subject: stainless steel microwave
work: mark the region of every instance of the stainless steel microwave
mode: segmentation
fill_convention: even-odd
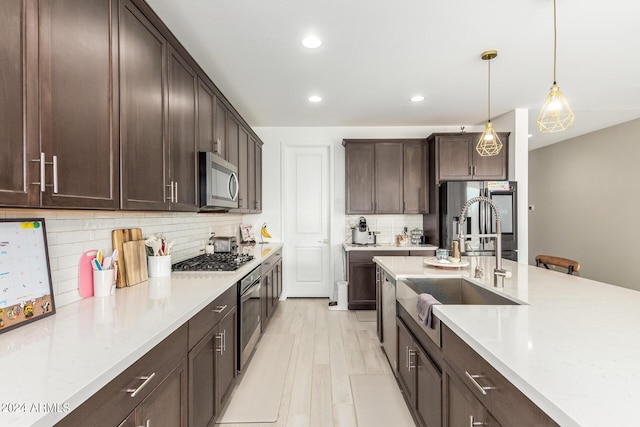
[[[199,178],[200,200],[200,210],[205,211],[222,211],[234,208],[238,208],[238,195],[239,187],[237,167],[216,154],[209,152],[199,152]]]

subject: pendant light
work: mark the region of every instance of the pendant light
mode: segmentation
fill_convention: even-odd
[[[540,112],[537,118],[538,127],[540,132],[553,132],[564,131],[573,125],[574,115],[567,101],[556,82],[557,29],[556,20],[556,0],[554,0],[554,35],[553,84]]]
[[[481,59],[488,61],[488,120],[485,129],[480,138],[476,146],[476,151],[482,156],[495,156],[499,154],[503,145],[501,141],[493,128],[490,117],[491,117],[490,105],[491,81],[490,63],[497,55],[497,50],[488,50],[481,54]]]

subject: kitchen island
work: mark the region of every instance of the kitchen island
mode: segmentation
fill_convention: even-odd
[[[374,257],[374,261],[394,279],[459,277],[522,304],[503,306],[481,305],[434,305],[434,314],[450,329],[527,397],[561,426],[637,425],[637,404],[640,400],[640,390],[637,386],[640,371],[640,292],[505,260],[502,266],[514,275],[505,281],[504,288],[493,288],[494,257],[467,258],[471,265],[463,268],[437,268],[425,266],[421,257]],[[485,274],[483,278],[474,278],[475,264],[480,264]]]
[[[277,252],[283,246],[279,243],[255,244],[248,252],[255,258],[237,270],[230,272],[175,272],[168,278],[153,278],[134,286],[115,290],[115,295],[108,297],[92,297],[58,308],[54,315],[0,335],[0,363],[3,383],[7,385],[0,390],[0,425],[52,426],[78,407],[143,356],[184,325],[204,308],[236,284],[239,280]]]

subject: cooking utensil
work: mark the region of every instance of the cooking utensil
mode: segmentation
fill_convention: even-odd
[[[138,240],[142,240],[142,232],[140,228],[134,228],[130,229],[120,229],[112,231],[112,241],[114,252],[117,251],[122,255],[117,259],[118,265],[118,270],[121,272],[117,276],[116,286],[119,288],[127,286],[126,275],[125,276],[126,268],[126,261],[123,255],[123,246],[124,242]]]
[[[132,286],[148,279],[147,263],[146,258],[145,242],[142,240],[123,242],[123,258],[125,262],[124,274],[127,286]]]
[[[152,252],[151,256],[159,256],[161,251],[162,243],[154,236],[152,236],[146,240],[145,241],[145,246],[151,248]]]

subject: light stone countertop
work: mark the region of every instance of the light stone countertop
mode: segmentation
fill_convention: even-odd
[[[409,251],[430,250],[434,251],[439,248],[436,246],[427,244],[423,245],[413,245],[401,246],[394,244],[387,244],[365,245],[360,245],[349,243],[343,243],[343,247],[345,251]]]
[[[81,404],[224,292],[282,247],[280,243],[256,244],[252,251],[255,259],[233,272],[175,272],[168,278],[153,278],[135,286],[116,290],[115,295],[108,297],[92,297],[58,308],[54,315],[0,335],[0,369],[3,385],[0,389],[0,425],[51,426]]]
[[[423,277],[460,277],[526,304],[518,306],[440,305],[434,307],[434,314],[561,426],[613,426],[638,425],[638,405],[640,394],[640,292],[557,272],[504,260],[503,267],[514,274],[502,289],[494,288],[492,274],[495,263],[495,257],[469,258],[470,266],[464,268],[446,269],[424,266],[422,257],[374,257],[374,261],[396,279]],[[473,273],[476,262],[481,262],[485,272],[485,278],[475,280]]]

